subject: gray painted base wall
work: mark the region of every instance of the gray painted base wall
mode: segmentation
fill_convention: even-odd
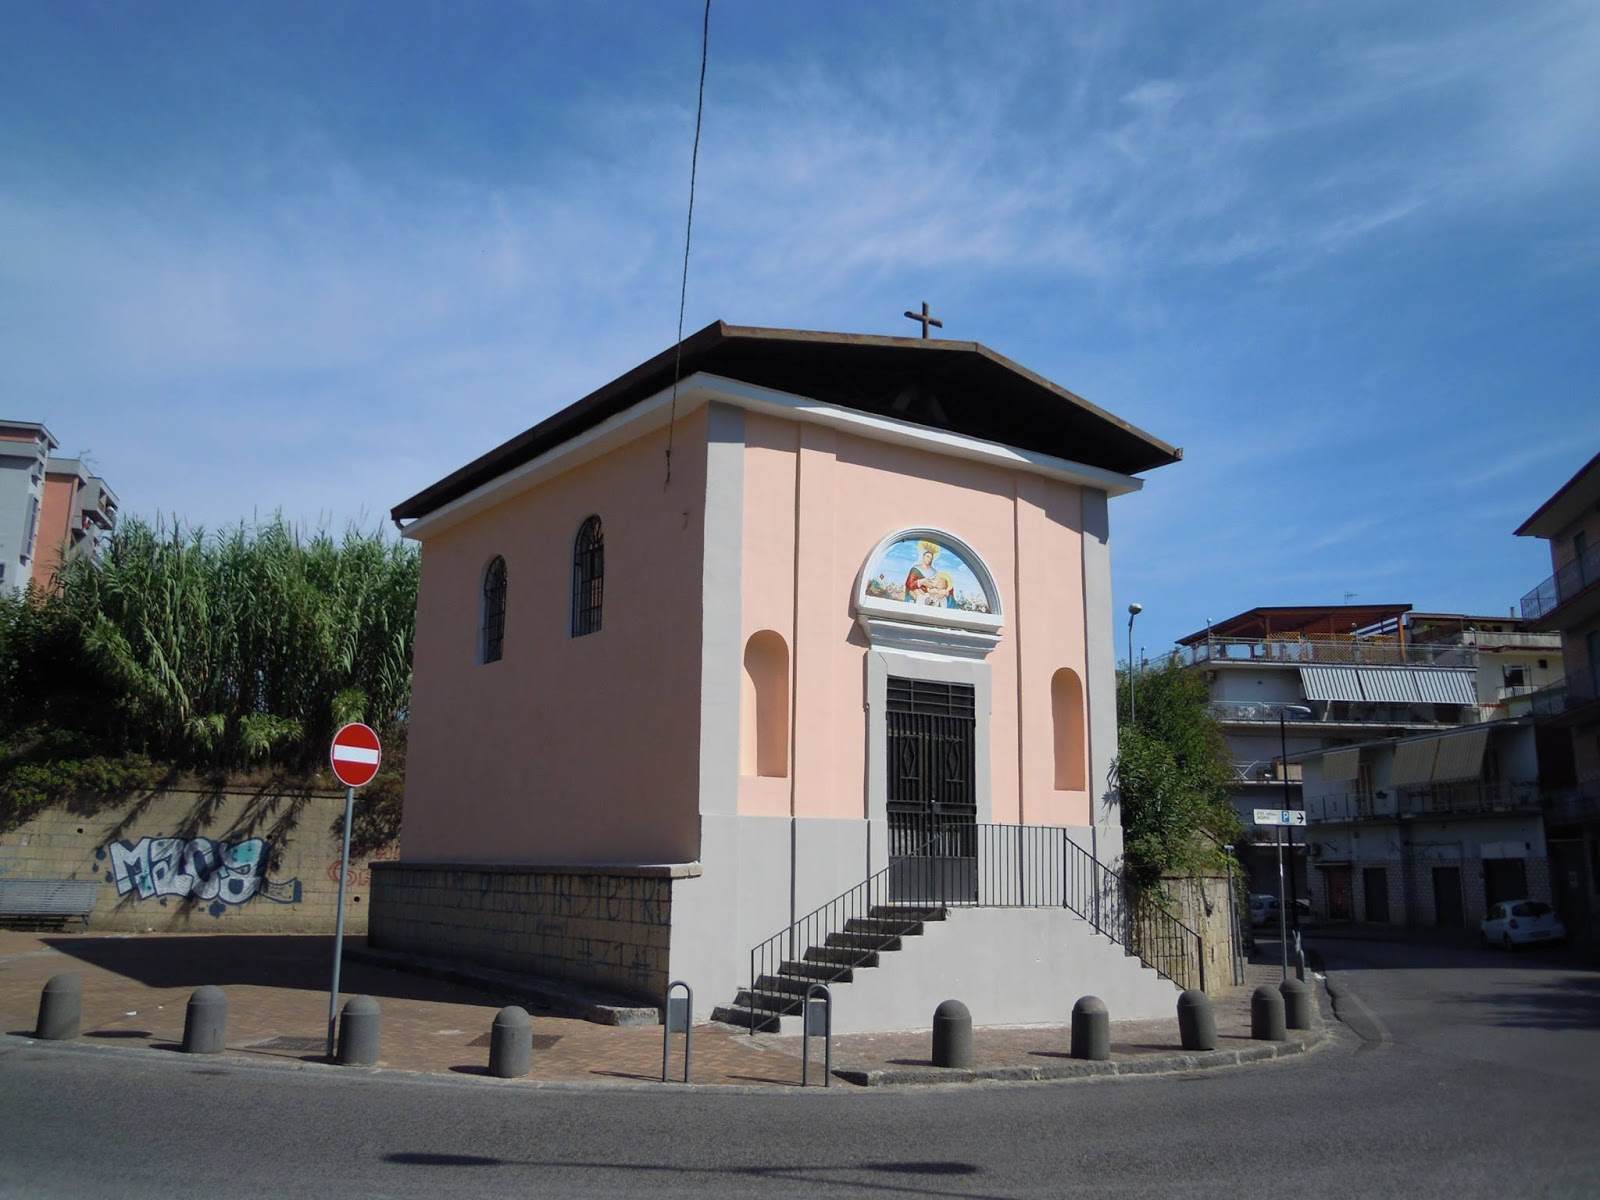
[[[700,877],[678,881],[673,893],[671,944],[671,974],[694,987],[697,1012],[705,1015],[715,1006],[731,1003],[738,989],[749,983],[751,949],[868,877],[869,839],[878,847],[885,845],[882,822],[750,817],[702,816]]]
[[[922,936],[904,939],[904,949],[883,955],[881,967],[856,971],[854,982],[834,987],[833,1029],[838,1033],[929,1029],[937,1005],[945,999],[958,999],[970,1009],[974,1025],[1068,1024],[1075,1000],[1091,994],[1105,1001],[1112,1020],[1173,1017],[1179,989],[1094,931],[1083,920],[1061,909],[953,909],[945,921],[928,923]],[[786,1032],[798,1030],[798,1018],[785,1019]]]

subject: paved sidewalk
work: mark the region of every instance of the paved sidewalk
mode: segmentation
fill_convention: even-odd
[[[172,1052],[181,1045],[187,1001],[196,986],[222,986],[228,1000],[228,1054],[289,1063],[325,1063],[332,939],[328,937],[209,934],[165,935],[33,934],[0,930],[0,1034],[32,1037],[42,986],[55,974],[74,973],[84,985],[82,1043]],[[350,960],[348,954],[341,975],[342,1001],[357,993],[376,997],[382,1009],[382,1069],[487,1076],[489,1030],[505,999],[494,992]],[[609,1083],[660,1081],[662,1036],[659,1026],[614,1027],[535,1011],[533,1071],[523,1080]],[[1179,1070],[1301,1050],[1315,1044],[1321,1033],[1295,1034],[1288,1045],[1250,1041],[1250,989],[1280,980],[1279,968],[1257,963],[1248,969],[1247,985],[1214,1001],[1221,1053],[1202,1063],[1182,1054],[1176,1019],[1112,1023],[1113,1062],[1117,1071]],[[801,1072],[799,1037],[756,1035],[710,1023],[696,1026],[693,1039],[692,1083],[725,1086],[798,1086]],[[1070,1031],[1064,1026],[975,1028],[973,1066],[978,1076],[1020,1078],[1107,1072],[1102,1064],[1083,1064],[1069,1058]],[[929,1064],[931,1033],[841,1035],[834,1039],[833,1067],[859,1083],[961,1081],[974,1073],[938,1071]],[[820,1039],[813,1039],[812,1086],[822,1082]],[[673,1064],[681,1079],[681,1038],[674,1036]]]

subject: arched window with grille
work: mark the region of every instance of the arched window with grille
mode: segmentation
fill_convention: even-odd
[[[502,659],[506,604],[507,574],[505,561],[500,555],[490,561],[483,574],[479,644],[479,663],[488,663]]]
[[[591,514],[581,525],[574,543],[573,566],[573,594],[571,636],[577,637],[595,633],[601,629],[604,569],[603,533],[600,517]]]

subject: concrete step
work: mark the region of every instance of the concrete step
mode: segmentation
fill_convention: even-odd
[[[710,1019],[750,1031],[753,1022],[755,1032],[780,1032],[782,1024],[781,1018],[776,1015],[749,1009],[736,1004],[715,1007]]]
[[[895,920],[905,919],[917,921],[944,921],[949,913],[946,908],[911,905],[875,905],[869,909],[870,917]]]
[[[809,988],[819,983],[831,985],[850,982],[851,972],[847,969],[843,970],[841,978],[838,968],[829,968],[833,978],[818,978],[781,973],[774,975],[763,975],[756,981],[756,990],[760,991],[785,993],[803,997]]]
[[[836,932],[828,935],[826,939],[826,946],[879,951],[896,951],[902,948],[901,938],[896,935],[880,933]]]
[[[847,966],[842,966],[828,962],[812,962],[786,961],[780,964],[778,975],[792,977],[810,982],[837,983],[849,983],[852,978],[852,969]],[[876,965],[863,963],[857,966],[865,966]]]
[[[804,956],[805,960],[814,963],[830,963],[848,967],[875,967],[879,965],[879,956],[876,950],[850,947],[825,946],[808,948]]]
[[[742,988],[737,993],[734,1003],[736,1007],[757,1011],[780,1016],[800,1013],[803,1006],[803,997],[792,993],[763,992]]]
[[[886,936],[920,936],[924,931],[923,921],[917,919],[907,918],[853,918],[847,921],[843,931],[850,933],[875,934]]]

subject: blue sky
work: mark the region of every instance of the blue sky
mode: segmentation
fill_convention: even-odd
[[[1510,531],[1599,447],[1600,6],[1571,2],[1092,4],[715,2],[686,329],[713,321],[892,334],[916,332],[899,314],[927,299],[950,337],[980,341],[1179,446],[1187,457],[1112,506],[1117,611],[1143,603],[1134,641],[1156,653],[1181,635],[1256,604],[1409,602],[1421,609],[1503,613],[1550,571],[1542,546]],[[673,341],[699,56],[700,0],[583,4],[0,1],[0,410],[49,424],[67,454],[87,451],[131,511],[216,526],[278,509],[308,523],[378,522],[396,502]]]

